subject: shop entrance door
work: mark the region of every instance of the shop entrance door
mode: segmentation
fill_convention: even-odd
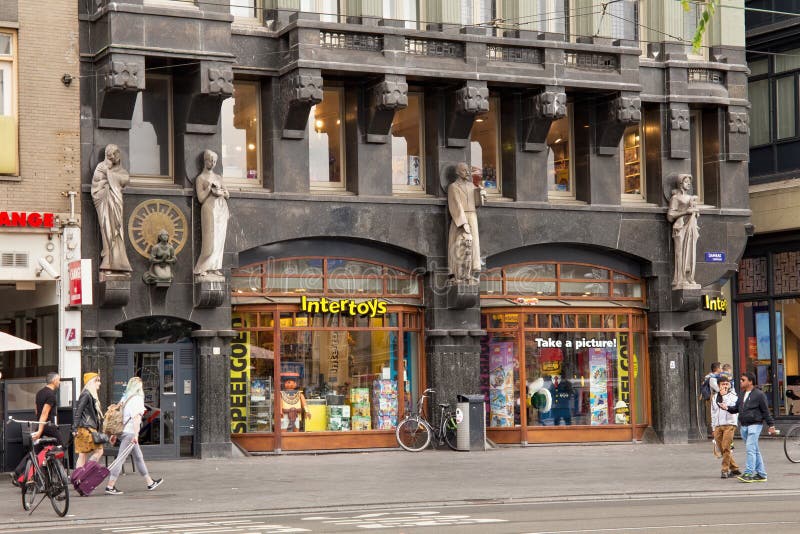
[[[163,459],[194,455],[196,402],[194,394],[196,387],[196,371],[193,344],[189,343],[168,344],[117,345],[114,371],[113,396],[115,401],[121,397],[128,379],[134,375],[142,378],[146,409],[139,436],[139,443],[147,458]]]

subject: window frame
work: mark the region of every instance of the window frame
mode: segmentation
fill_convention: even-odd
[[[766,93],[768,114],[767,129],[767,141],[759,144],[749,144],[749,149],[765,147],[774,144],[773,135],[773,112],[774,106],[772,96],[772,79],[769,73],[769,65],[768,67],[768,73],[755,76],[756,77],[748,77],[748,102],[752,105],[750,98],[751,91],[750,86],[755,83],[762,82],[766,82]],[[751,134],[748,139],[752,141],[753,137]]]
[[[503,195],[503,189],[502,184],[503,180],[502,141],[502,130],[501,99],[499,95],[489,95],[489,104],[490,108],[487,114],[495,114],[495,121],[497,125],[495,142],[496,150],[495,158],[497,163],[496,168],[496,181],[497,185],[496,190],[486,189],[486,193],[489,198],[501,198]],[[471,174],[473,166],[471,144],[473,141],[472,136],[472,132],[474,128],[474,122],[470,132],[470,136],[469,140],[470,146],[470,158],[469,165]],[[483,166],[480,171],[483,172]]]
[[[392,178],[392,194],[425,194],[427,186],[425,172],[425,141],[425,93],[420,89],[408,91],[409,98],[414,95],[419,97],[419,113],[418,122],[420,154],[419,157],[420,184],[415,186],[409,185],[395,184]],[[390,130],[390,144],[392,135]],[[392,161],[395,155],[392,154]]]
[[[11,52],[10,56],[0,56],[0,61],[11,64],[11,116],[14,124],[15,144],[15,157],[14,155],[15,167],[12,173],[0,173],[0,180],[15,180],[19,178],[20,174],[20,146],[19,125],[20,127],[18,102],[19,90],[18,57],[18,35],[16,30],[8,28],[0,28],[0,33],[10,36],[11,42]]]
[[[634,194],[625,193],[625,164],[626,166],[625,157],[624,133],[619,145],[620,153],[621,199],[623,203],[641,203],[646,202],[647,196],[646,186],[645,151],[645,140],[643,122],[638,122],[638,130],[639,142],[638,146],[640,186],[640,194]]]
[[[232,10],[235,7],[247,7],[242,5],[237,5],[241,0],[232,0],[230,4],[230,13],[234,18],[234,22],[238,23],[255,24],[260,24],[263,17],[258,14],[264,11],[264,0],[254,0],[254,4],[253,8],[254,12],[253,16],[242,16],[234,14]]]
[[[244,179],[226,176],[224,166],[223,167],[222,177],[226,186],[232,186],[246,188],[257,187],[259,188],[263,186],[262,143],[261,119],[262,115],[261,90],[260,82],[248,80],[234,80],[234,88],[236,84],[246,85],[250,85],[255,88],[256,100],[256,116],[258,123],[256,129],[256,153],[257,163],[256,167],[258,178],[254,181],[250,181],[246,178]],[[222,133],[220,130],[220,138],[222,142]],[[233,97],[235,100],[235,91]],[[220,154],[220,161],[222,157]]]
[[[771,142],[777,144],[797,140],[800,136],[798,125],[798,108],[800,108],[798,100],[798,70],[792,71],[784,71],[780,73],[773,73],[770,78],[770,97],[774,106],[774,111],[772,114],[773,128],[771,132],[773,137]],[[794,106],[793,113],[794,130],[793,134],[785,137],[779,137],[779,119],[781,115],[779,108],[778,89],[778,82],[785,79],[791,79],[791,85],[794,94],[792,100]]]
[[[690,169],[696,184],[696,190],[691,193],[699,197],[700,205],[705,205],[704,192],[704,181],[703,172],[704,162],[703,139],[703,124],[702,109],[690,109],[690,150],[693,154],[694,158],[690,157],[690,165],[693,158],[695,167]],[[694,129],[694,143],[691,142],[691,135]]]
[[[151,80],[160,79],[167,81],[168,89],[167,107],[168,109],[168,159],[169,175],[151,175],[130,173],[131,185],[150,185],[157,184],[174,183],[175,176],[174,145],[174,88],[172,75],[166,74],[154,74],[148,73],[146,78]],[[128,155],[129,159],[128,166],[131,171],[130,161],[133,156],[130,149],[130,142],[129,142]],[[138,93],[137,98],[141,97],[143,101],[145,90]],[[128,133],[130,140],[130,129]]]
[[[576,200],[574,164],[575,156],[575,148],[574,139],[575,135],[574,124],[574,107],[572,103],[567,103],[567,114],[569,137],[568,143],[569,147],[569,160],[568,164],[569,178],[569,188],[567,192],[551,190],[549,180],[547,186],[548,200]],[[547,151],[553,150],[547,144]],[[545,173],[547,176],[549,169],[545,168]]]
[[[330,91],[335,91],[339,95],[338,100],[339,106],[338,115],[340,123],[338,126],[340,138],[339,149],[341,176],[341,182],[331,182],[330,179],[326,182],[316,182],[311,179],[310,164],[311,160],[310,139],[309,142],[308,159],[309,167],[309,190],[312,192],[345,192],[348,190],[347,185],[347,176],[346,153],[345,147],[346,141],[345,137],[346,133],[345,126],[345,88],[340,85],[325,85],[323,91],[323,103],[324,101],[324,93]],[[313,113],[318,103],[309,110],[308,126],[312,131],[315,126],[315,119]],[[328,147],[328,154],[330,154],[330,147]]]

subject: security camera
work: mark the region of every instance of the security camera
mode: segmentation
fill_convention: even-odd
[[[55,269],[52,264],[48,262],[45,258],[39,257],[38,262],[40,269],[36,272],[37,276],[40,276],[42,271],[43,271],[50,275],[54,279],[59,279],[60,275]]]

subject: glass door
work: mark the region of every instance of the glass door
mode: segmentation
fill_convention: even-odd
[[[154,350],[149,348],[145,351],[132,350],[132,376],[138,376],[142,379],[144,395],[145,410],[139,435],[139,442],[141,446],[154,452],[155,456],[162,456],[170,457],[176,455],[175,420],[176,416],[177,400],[175,388],[175,363],[174,352],[170,350]]]

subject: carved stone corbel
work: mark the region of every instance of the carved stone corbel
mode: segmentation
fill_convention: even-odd
[[[625,129],[630,125],[641,123],[641,100],[636,93],[623,93],[606,103],[606,112],[605,116],[596,129],[596,149],[598,155],[609,156],[615,155]]]
[[[368,114],[366,133],[366,142],[371,143],[388,143],[390,132],[395,112],[408,106],[408,85],[404,75],[386,75],[383,80],[369,88],[367,92]]]
[[[311,107],[323,101],[323,81],[320,69],[300,68],[281,77],[279,83],[279,93],[282,115],[279,119],[282,130],[282,137],[288,139],[304,139],[305,132]]]
[[[489,90],[486,82],[480,81],[468,81],[461,87],[454,91],[450,108],[447,126],[447,147],[466,147],[469,142],[470,133],[476,115],[489,111]]]
[[[527,97],[524,103],[524,113],[521,119],[523,131],[521,150],[528,152],[541,152],[547,150],[546,139],[552,122],[566,116],[567,110],[567,97],[562,87],[546,87],[544,91]]]
[[[728,126],[727,137],[728,135],[727,144],[728,146],[727,155],[727,161],[747,161],[749,152],[749,115],[745,107],[729,107],[727,112]]]
[[[128,129],[131,127],[131,122],[137,96],[145,87],[145,60],[143,56],[124,54],[109,54],[97,68],[97,115],[98,127],[103,128]]]
[[[670,158],[677,159],[688,159],[690,155],[690,116],[688,104],[675,103],[671,103],[668,108],[669,134]]]
[[[186,133],[205,134],[211,134],[216,133],[220,114],[222,101],[234,95],[232,64],[226,63],[202,61],[200,65],[190,101],[186,127]]]

